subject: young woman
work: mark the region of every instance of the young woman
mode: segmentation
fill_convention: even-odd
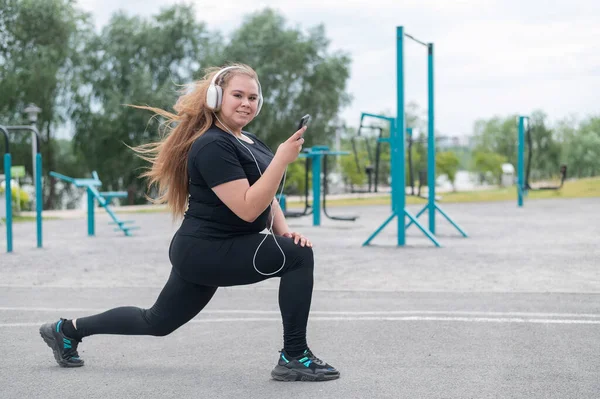
[[[263,104],[262,90],[255,71],[247,65],[237,64],[220,69],[210,70],[203,79],[195,83],[193,90],[181,96],[174,107],[174,114],[156,108],[144,107],[166,118],[165,126],[171,127],[167,136],[160,142],[143,145],[133,149],[152,165],[144,175],[151,185],[157,185],[160,194],[155,202],[168,204],[175,218],[183,216],[183,222],[173,238],[169,251],[172,270],[164,288],[151,308],[119,307],[100,314],[74,319],[63,319],[41,326],[40,334],[53,351],[56,360],[61,367],[80,367],[85,363],[77,354],[78,345],[84,337],[101,334],[166,336],[196,316],[212,298],[218,287],[252,284],[273,277],[280,277],[279,304],[283,322],[283,348],[271,376],[280,381],[319,381],[335,379],[341,375],[336,369],[316,357],[307,346],[306,331],[312,295],[314,262],[311,242],[299,233],[290,231],[277,201],[274,197],[288,165],[296,159],[302,148],[304,126],[279,146],[275,154],[256,136],[242,129],[258,115]],[[261,234],[265,228],[271,229],[272,235]]]

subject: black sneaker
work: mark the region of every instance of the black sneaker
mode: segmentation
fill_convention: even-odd
[[[62,367],[80,367],[84,365],[84,361],[80,359],[77,350],[77,348],[79,341],[69,338],[63,334],[61,326],[65,319],[61,319],[57,322],[53,323],[47,323],[41,326],[39,332],[46,343],[53,351],[57,363]]]
[[[340,377],[340,373],[333,367],[318,358],[308,349],[304,353],[304,354],[296,358],[289,357],[283,349],[280,353],[280,357],[277,366],[272,370],[271,375],[273,379],[280,381],[324,381],[336,379]]]

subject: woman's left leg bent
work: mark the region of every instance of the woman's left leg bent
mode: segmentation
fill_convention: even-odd
[[[284,338],[284,347],[289,354],[301,353],[307,348],[306,331],[312,296],[314,261],[312,248],[295,244],[291,238],[276,236],[278,247],[272,236],[267,237],[258,250],[257,249],[265,237],[265,234],[252,234],[225,240],[210,241],[188,236],[177,236],[173,242],[171,254],[173,263],[185,279],[195,283],[218,286],[231,286],[252,284],[273,277],[281,277],[279,292],[279,304],[283,320]]]

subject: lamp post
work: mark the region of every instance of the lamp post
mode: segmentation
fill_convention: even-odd
[[[38,115],[41,113],[42,109],[38,107],[33,103],[29,103],[27,107],[23,110],[27,115],[28,120],[30,124],[33,128],[37,130],[36,125],[38,119]],[[37,193],[38,188],[36,182],[36,155],[38,150],[36,136],[34,132],[31,133],[32,143],[32,163],[33,167],[32,168],[33,184]],[[35,197],[33,202],[35,207],[36,203],[34,202],[36,201]]]

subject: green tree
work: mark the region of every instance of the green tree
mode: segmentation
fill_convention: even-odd
[[[44,162],[43,170],[56,169],[57,159],[52,143],[56,130],[67,120],[71,94],[75,89],[74,72],[81,63],[80,53],[82,42],[91,30],[89,16],[75,7],[75,1],[68,0],[0,0],[0,85],[0,121],[5,124],[24,124],[23,111],[27,104],[32,102],[38,105],[42,110],[37,124],[42,136],[41,150]],[[30,134],[18,134],[13,137],[11,150],[20,164],[24,164],[29,175],[32,173]],[[46,185],[44,206],[50,209],[56,196],[54,181]]]
[[[474,154],[474,171],[479,172],[483,181],[488,181],[494,184],[500,184],[502,176],[502,164],[507,162],[506,156],[499,154],[480,151],[476,151]]]
[[[547,115],[541,111],[534,111],[530,118],[530,128],[529,133],[531,137],[530,141],[526,139],[526,157],[529,157],[529,146],[531,142],[532,157],[530,167],[530,179],[534,180],[548,177],[558,174],[561,154],[561,148],[560,144],[555,138],[555,134],[553,130],[547,128],[546,123]]]
[[[341,162],[343,174],[346,184],[350,186],[350,191],[355,191],[355,186],[361,186],[367,182],[367,176],[363,170],[358,170],[356,163],[352,156],[348,156],[342,158]]]
[[[446,175],[451,183],[454,191],[456,190],[455,185],[456,174],[460,163],[459,157],[453,152],[449,151],[447,152],[441,152],[436,155],[436,167],[438,176],[441,175]]]
[[[568,174],[573,176],[582,177],[589,177],[598,175],[600,172],[600,117],[594,117],[588,118],[582,122],[577,130],[573,129],[567,130],[564,125],[562,127],[565,140],[565,159],[568,166]]]
[[[288,166],[285,183],[284,194],[293,195],[304,195],[307,184],[310,186],[311,176],[312,174],[309,168],[308,175],[308,181],[307,183],[306,168],[306,158],[299,158]],[[277,191],[279,192],[281,188]]]
[[[342,108],[349,103],[350,97],[346,92],[346,86],[350,71],[350,57],[342,52],[330,53],[328,49],[329,43],[322,25],[311,28],[306,34],[298,28],[287,27],[285,18],[270,8],[259,12],[249,15],[239,29],[235,31],[220,55],[220,64],[231,62],[241,62],[252,66],[259,75],[265,102],[260,115],[247,129],[256,133],[269,145],[274,148],[293,133],[301,116],[308,113],[312,115],[311,127],[305,137],[307,147],[314,145],[332,145],[336,127],[333,123]]]
[[[88,171],[97,170],[105,189],[117,190],[128,189],[130,203],[144,201],[145,185],[140,184],[138,177],[147,164],[136,156],[127,146],[134,146],[159,139],[159,120],[151,119],[148,112],[125,106],[125,104],[148,105],[171,110],[177,98],[177,86],[188,83],[200,69],[210,65],[214,48],[218,47],[220,36],[207,31],[205,24],[195,21],[193,6],[176,5],[165,9],[149,19],[128,16],[117,12],[98,36],[89,41],[86,48],[88,67],[84,74],[88,85],[81,90],[73,116],[76,123],[75,141],[77,149],[85,156]]]
[[[509,163],[517,165],[518,137],[518,129],[516,121],[517,116],[512,115],[504,118],[497,116],[487,120],[478,120],[475,122],[473,138],[476,152],[493,153],[504,156]]]

